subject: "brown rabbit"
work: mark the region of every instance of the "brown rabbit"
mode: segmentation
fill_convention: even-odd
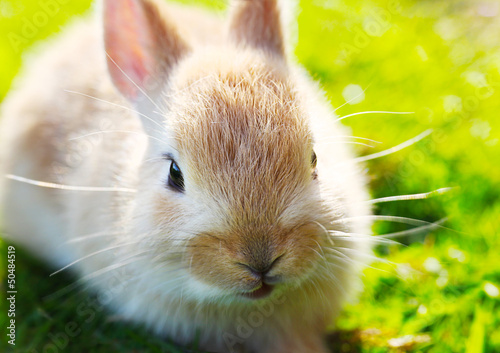
[[[199,332],[200,348],[218,352],[297,353],[326,352],[322,337],[326,326],[338,313],[342,303],[358,287],[360,266],[371,250],[367,223],[347,222],[346,218],[368,216],[367,194],[362,176],[344,144],[344,134],[320,90],[287,55],[280,8],[275,0],[236,0],[231,3],[228,27],[215,16],[150,0],[104,0],[103,5],[103,26],[96,20],[81,20],[44,49],[3,104],[1,127],[1,172],[9,176],[0,183],[3,229],[8,237],[58,268],[73,268],[100,293],[108,293],[109,307],[125,317],[144,324],[181,345],[193,341]]]

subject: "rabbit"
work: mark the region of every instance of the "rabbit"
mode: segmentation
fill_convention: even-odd
[[[111,311],[183,346],[198,339],[200,349],[218,352],[296,353],[327,352],[324,335],[345,302],[360,290],[360,273],[371,251],[368,193],[362,169],[344,142],[348,131],[340,125],[320,88],[290,55],[292,32],[285,15],[292,4],[275,0],[231,1],[226,21],[215,14],[155,0],[104,0],[98,14],[77,21],[31,56],[28,66],[2,104],[0,134],[2,231],[6,238],[36,255],[58,270],[72,270],[95,291]]]

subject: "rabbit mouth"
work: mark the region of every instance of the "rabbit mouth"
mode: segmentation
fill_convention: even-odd
[[[261,299],[268,297],[273,291],[275,286],[264,283],[259,287],[251,292],[243,293],[241,295],[246,298],[254,300]]]

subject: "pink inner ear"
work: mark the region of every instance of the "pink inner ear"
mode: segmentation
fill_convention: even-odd
[[[104,16],[105,46],[108,57],[108,68],[112,79],[115,85],[124,96],[132,100],[138,99],[139,88],[143,89],[148,77],[153,70],[154,64],[154,54],[150,51],[153,49],[154,43],[147,20],[139,0],[106,0],[104,3]]]

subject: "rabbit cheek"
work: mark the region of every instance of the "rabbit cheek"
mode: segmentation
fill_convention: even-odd
[[[297,229],[289,234],[287,240],[283,257],[280,260],[276,269],[282,277],[293,279],[295,281],[301,281],[310,276],[323,258],[322,240],[320,236],[322,230],[315,223],[310,223]]]
[[[182,215],[189,214],[186,208],[183,203],[171,197],[165,197],[165,195],[161,193],[155,193],[154,198],[154,204],[155,206],[152,212],[154,226],[162,228],[175,229],[182,226],[186,221],[185,217],[179,216],[177,215]]]

